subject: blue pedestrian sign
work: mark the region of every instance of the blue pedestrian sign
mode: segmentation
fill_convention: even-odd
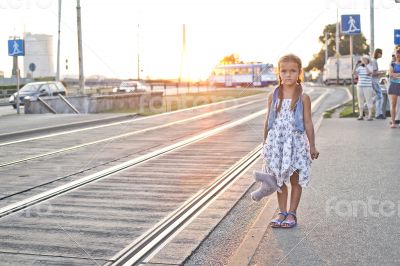
[[[395,45],[399,45],[400,43],[400,29],[395,29],[394,32],[394,43]]]
[[[352,35],[356,35],[361,34],[361,27],[360,16],[359,14],[355,14],[353,15],[342,15],[341,18],[341,30],[343,34]]]
[[[20,39],[16,39],[18,40],[8,40],[8,55],[11,56],[24,56],[25,54],[24,40]]]

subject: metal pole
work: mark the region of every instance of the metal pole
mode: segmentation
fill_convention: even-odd
[[[350,40],[350,46],[351,64],[351,69],[352,73],[351,75],[352,93],[352,109],[354,115],[355,113],[355,92],[354,83],[353,70],[354,66],[353,57],[353,36],[351,35],[349,36]]]
[[[372,57],[374,50],[374,0],[370,0],[370,24],[371,29],[370,36],[371,39],[370,44],[370,53]]]
[[[16,70],[17,86],[16,103],[17,110],[17,114],[20,114],[20,102],[19,95],[20,79],[20,72],[18,64],[18,58],[17,56],[13,56],[16,58],[17,63]]]
[[[340,55],[339,50],[339,25],[338,12],[338,8],[337,11],[337,15],[336,32],[336,57],[337,73],[337,86],[339,83],[339,59]]]
[[[80,0],[77,0],[77,17],[78,37],[78,46],[79,66],[79,94],[82,95],[84,91],[84,84],[85,84],[83,68],[83,60],[82,43],[82,39],[81,20],[81,13]]]
[[[138,26],[137,37],[137,79],[139,82],[140,78],[140,58],[139,37],[139,24],[136,26]]]
[[[56,81],[60,81],[60,36],[61,12],[61,8],[62,0],[59,0],[58,5],[59,5],[58,14],[58,39],[57,56],[57,66]]]

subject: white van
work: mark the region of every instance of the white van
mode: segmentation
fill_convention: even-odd
[[[323,75],[323,81],[326,85],[335,84],[337,83],[337,60],[339,65],[339,84],[351,84],[352,74],[351,56],[349,55],[339,56],[339,60],[338,61],[335,56],[328,58],[327,62],[324,66]],[[357,62],[362,56],[357,55],[353,55],[353,69]]]

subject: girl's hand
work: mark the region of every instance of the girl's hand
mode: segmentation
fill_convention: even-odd
[[[310,152],[312,160],[317,159],[318,159],[319,153],[315,147],[311,147],[310,150]]]

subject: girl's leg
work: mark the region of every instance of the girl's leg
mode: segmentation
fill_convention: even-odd
[[[279,207],[281,212],[287,212],[287,205],[288,193],[288,189],[285,183],[283,183],[283,187],[282,185],[281,190],[283,192],[279,193],[277,191],[277,198]]]
[[[297,171],[295,172],[294,172],[290,179],[291,183],[291,195],[289,211],[292,212],[296,213],[300,200],[302,192],[302,188],[299,184],[299,176]],[[292,215],[288,215],[287,220],[295,220],[295,219]]]
[[[280,213],[271,221],[270,225],[273,227],[281,227],[281,223],[286,219],[287,206],[288,190],[286,185],[284,183],[283,186],[281,188],[281,193],[279,193],[277,191],[278,206],[279,204]]]
[[[390,97],[390,105],[391,121],[392,119],[391,123],[391,127],[396,127],[395,123],[396,109],[397,99],[397,95],[389,95]]]

